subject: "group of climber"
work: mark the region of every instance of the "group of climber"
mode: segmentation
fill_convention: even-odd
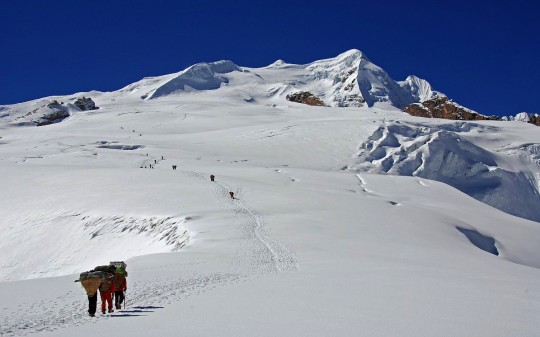
[[[127,278],[126,264],[123,262],[111,262],[110,265],[103,266],[99,266],[90,271],[81,273],[79,280],[88,295],[89,307],[88,312],[91,317],[94,317],[97,309],[97,293],[99,289],[101,300],[101,308],[102,314],[107,314],[106,308],[109,313],[115,312],[113,308],[120,309],[125,298],[125,292],[127,289],[126,276]],[[113,307],[113,294],[115,306]]]
[[[232,198],[230,199],[235,199],[234,194],[235,193],[231,191],[230,190],[229,195]],[[215,181],[215,177],[212,173],[212,175],[210,175],[210,179],[213,183]]]

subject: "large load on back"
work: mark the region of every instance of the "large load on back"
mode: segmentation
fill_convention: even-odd
[[[108,265],[106,265],[98,266],[94,268],[94,271],[100,271],[102,272],[114,274],[116,271],[116,266],[112,264]]]
[[[88,296],[92,296],[96,294],[97,290],[100,286],[102,281],[105,277],[105,273],[101,271],[87,271],[89,272],[84,272],[80,274],[79,280],[86,291]]]
[[[87,271],[80,274],[79,282],[80,280],[81,282],[86,279],[92,278],[101,279],[105,277],[105,273],[103,271],[99,271],[91,270],[92,271]]]

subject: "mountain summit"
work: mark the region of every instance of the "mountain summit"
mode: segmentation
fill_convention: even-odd
[[[335,57],[316,61],[304,65],[290,64],[280,59],[266,67],[256,68],[240,67],[230,61],[220,61],[209,63],[199,63],[177,73],[153,78],[147,78],[121,89],[122,92],[137,93],[141,99],[153,99],[196,91],[216,90],[225,87],[245,87],[241,89],[252,97],[283,98],[295,92],[308,92],[329,106],[345,107],[366,105],[370,107],[378,103],[387,103],[401,110],[412,103],[420,103],[439,94],[431,89],[431,85],[426,81],[415,76],[410,76],[404,81],[396,82],[380,67],[376,65],[360,50],[352,49]]]
[[[335,57],[316,61],[304,65],[292,64],[279,60],[265,67],[257,68],[241,67],[228,60],[196,64],[176,73],[161,76],[149,77],[128,85],[117,91],[105,93],[95,91],[67,96],[55,96],[29,102],[22,105],[14,105],[2,107],[3,112],[2,116],[12,121],[36,123],[37,119],[42,119],[40,112],[50,101],[55,100],[68,104],[73,102],[83,94],[99,101],[122,100],[147,100],[164,99],[173,100],[179,95],[193,94],[214,91],[214,97],[236,95],[246,102],[265,101],[271,104],[278,104],[289,97],[309,97],[308,101],[293,98],[291,101],[305,103],[314,102],[318,105],[337,107],[355,107],[366,106],[371,107],[378,104],[401,109],[413,103],[420,103],[438,96],[445,96],[433,90],[427,81],[411,75],[403,81],[395,81],[380,67],[376,65],[360,50],[352,49]]]

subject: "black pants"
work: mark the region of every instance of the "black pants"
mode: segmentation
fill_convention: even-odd
[[[124,301],[124,292],[122,291],[115,291],[114,295],[115,299],[115,307],[119,305]]]
[[[97,293],[93,296],[88,296],[89,304],[89,308],[88,313],[89,311],[90,316],[94,316],[96,312],[97,302]]]

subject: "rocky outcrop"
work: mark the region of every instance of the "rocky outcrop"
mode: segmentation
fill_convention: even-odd
[[[536,125],[536,126],[540,126],[540,116],[538,115],[530,115],[531,119],[530,119],[529,123]]]
[[[311,92],[305,91],[301,91],[299,92],[293,93],[286,95],[286,99],[290,101],[309,105],[316,106],[325,106],[324,102],[320,99],[312,94]]]
[[[98,109],[98,107],[96,107],[95,103],[91,98],[87,98],[83,96],[83,97],[78,98],[74,103],[74,105],[78,107],[81,111],[94,110]]]
[[[411,104],[403,110],[412,116],[432,118],[438,118],[456,120],[500,120],[500,118],[496,116],[488,116],[482,115],[464,107],[443,96],[438,96],[423,102]]]
[[[535,125],[540,127],[540,115],[536,114],[531,114],[524,112],[520,113],[515,116],[506,117],[490,116],[486,116],[461,106],[444,96],[438,96],[423,102],[411,104],[404,109],[403,111],[413,116],[432,118],[438,118],[456,120],[489,120],[512,121],[518,121]]]
[[[60,122],[61,121],[66,118],[70,116],[68,112],[63,110],[58,110],[60,111],[55,111],[45,115],[42,115],[39,119],[34,122],[38,126],[42,126]]]
[[[46,105],[46,108],[42,108],[41,110],[43,114],[33,122],[38,126],[42,126],[60,122],[61,121],[66,118],[70,116],[68,109],[56,100],[53,100]]]

